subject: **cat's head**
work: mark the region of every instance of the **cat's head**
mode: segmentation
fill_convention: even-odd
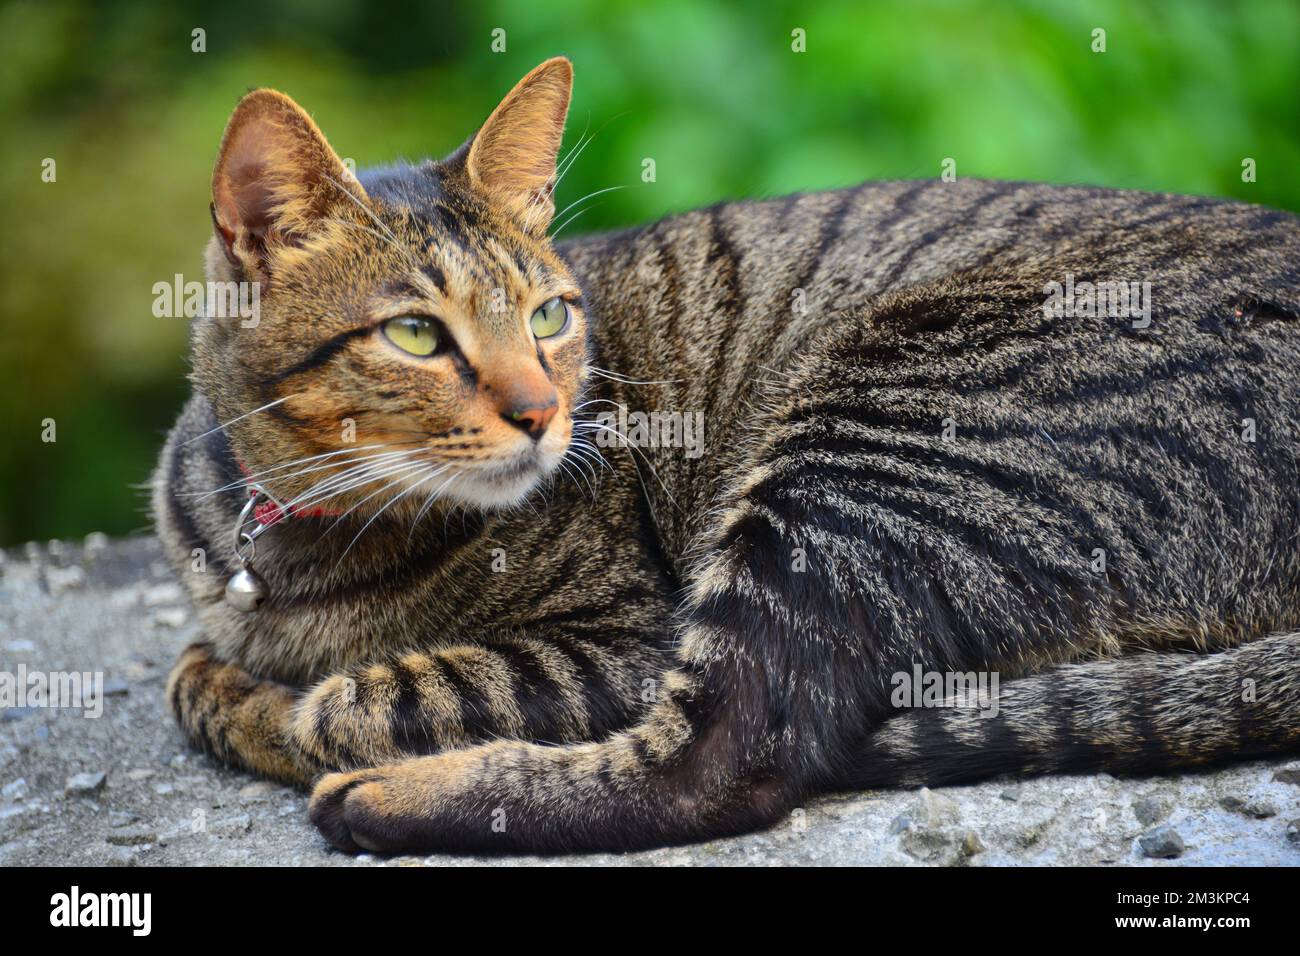
[[[571,93],[572,65],[556,57],[525,75],[472,138],[447,159],[353,175],[303,109],[279,91],[257,90],[242,98],[226,127],[214,173],[212,214],[215,230],[206,255],[209,280],[258,283],[257,316],[206,317],[195,324],[193,356],[194,380],[215,408],[242,466],[280,499],[341,508],[373,495],[362,511],[388,504],[423,503],[430,495],[480,509],[512,505],[555,469],[571,443],[573,410],[585,376],[587,333],[580,288],[548,240],[557,157]]]

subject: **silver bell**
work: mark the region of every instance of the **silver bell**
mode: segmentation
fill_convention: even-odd
[[[260,576],[246,568],[240,570],[228,580],[225,591],[225,600],[238,611],[249,612],[256,610],[269,594],[268,587]]]

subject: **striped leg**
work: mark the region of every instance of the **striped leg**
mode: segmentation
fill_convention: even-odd
[[[784,603],[798,614],[800,581],[793,581],[746,538],[733,541],[713,562],[714,573],[698,586],[678,668],[668,674],[656,704],[644,723],[599,743],[554,747],[506,741],[324,777],[313,793],[309,815],[329,840],[342,849],[390,852],[422,848],[469,851],[560,851],[646,847],[745,830],[772,823],[824,772],[828,756],[817,727],[809,723],[824,673],[812,680],[780,649],[791,645]],[[817,647],[828,635],[818,630],[799,635],[807,646]],[[836,712],[834,690],[826,687],[829,713]],[[836,655],[826,646],[826,664]],[[779,600],[767,590],[779,587]]]
[[[292,723],[292,740],[315,760],[336,767],[362,767],[503,738],[558,743],[595,739],[635,722],[647,708],[655,687],[670,662],[666,653],[656,649],[657,638],[630,631],[610,637],[584,631],[547,628],[524,634],[498,634],[473,643],[425,652],[413,652],[387,662],[369,664],[332,677],[315,686],[300,703]]]
[[[165,695],[169,707],[189,742],[224,761],[276,780],[305,787],[324,770],[338,765],[323,765],[306,756],[290,741],[288,732],[297,698],[293,690],[281,684],[254,678],[239,667],[218,661],[207,644],[194,644],[182,654],[169,676]]]

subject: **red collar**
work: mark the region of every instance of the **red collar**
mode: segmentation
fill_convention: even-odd
[[[251,498],[264,497],[263,501],[254,505],[253,516],[260,525],[270,526],[288,518],[298,519],[305,518],[338,517],[346,512],[320,506],[306,507],[299,507],[291,504],[283,505],[272,498],[261,485],[253,483],[247,488]],[[236,463],[245,477],[250,477],[250,472],[241,460],[236,456]]]

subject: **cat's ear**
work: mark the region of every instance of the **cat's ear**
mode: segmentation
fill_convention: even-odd
[[[229,262],[255,272],[265,270],[277,251],[303,246],[321,227],[321,221],[339,204],[367,201],[363,188],[332,148],[309,115],[285,94],[261,88],[246,95],[237,106],[227,126],[214,171],[212,190],[212,213],[216,235]]]
[[[466,161],[470,183],[501,202],[530,227],[545,230],[554,212],[552,193],[555,183],[556,162],[570,101],[573,75],[571,62],[560,56],[542,63],[526,75],[497,107],[474,138]]]

